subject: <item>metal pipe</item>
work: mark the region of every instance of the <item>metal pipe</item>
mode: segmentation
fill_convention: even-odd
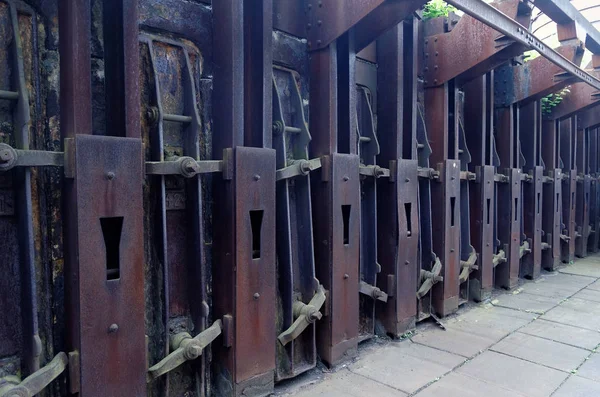
[[[18,100],[19,96],[19,94],[18,92],[10,91],[0,90],[0,99],[13,100]]]
[[[163,120],[166,121],[176,122],[183,123],[191,123],[192,121],[192,117],[190,116],[179,115],[173,114],[164,114],[163,116]]]

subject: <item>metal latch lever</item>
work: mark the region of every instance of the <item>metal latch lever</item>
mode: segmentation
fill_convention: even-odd
[[[317,288],[317,291],[308,304],[298,301],[294,302],[293,307],[293,315],[295,320],[289,328],[281,333],[278,337],[279,342],[284,346],[295,339],[311,324],[322,318],[322,314],[320,310],[326,299],[325,290],[320,283]]]
[[[387,302],[389,296],[379,288],[369,284],[361,280],[359,288],[359,292],[364,295],[371,297],[374,299],[379,300],[383,302]]]
[[[204,348],[216,339],[222,332],[223,327],[220,318],[214,322],[212,326],[208,328],[193,338],[186,332],[179,333],[171,337],[171,347],[174,351],[161,360],[161,361],[148,369],[147,378],[148,383],[166,373],[178,367],[187,361],[194,360],[201,356]]]
[[[68,364],[69,360],[67,356],[64,352],[59,352],[52,361],[45,366],[29,376],[22,381],[16,376],[8,376],[0,379],[0,397],[32,397],[38,394],[44,389],[63,372],[64,372]]]

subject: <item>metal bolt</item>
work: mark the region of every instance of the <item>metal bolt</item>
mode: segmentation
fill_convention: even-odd
[[[117,324],[114,323],[110,325],[108,329],[108,333],[115,333],[117,332],[119,328]]]
[[[348,274],[344,274],[344,279],[349,279],[349,275]]]
[[[428,69],[430,68],[426,67],[424,68],[425,72],[428,72],[430,70]]]
[[[450,252],[454,252],[454,249],[452,248],[451,247]]]
[[[405,182],[407,183],[410,182],[410,178],[405,178]]]
[[[115,173],[113,172],[108,172],[106,175],[107,179],[110,180],[114,179],[115,175]]]
[[[434,84],[437,84],[438,80],[436,79],[434,79]]]
[[[451,178],[451,180],[455,180],[456,179],[453,175]]]
[[[253,176],[253,178],[255,181],[259,181],[260,179],[260,175],[256,174]]]
[[[406,260],[405,263],[405,265],[409,265],[410,263],[410,261]]]
[[[485,245],[489,247],[491,245],[489,243],[485,243],[487,244]]]
[[[346,174],[343,178],[344,181],[348,181],[349,179],[349,178]]]
[[[0,151],[0,161],[4,162],[8,162],[12,160],[13,160],[13,152],[8,149],[5,149]]]
[[[428,40],[426,38],[425,43],[426,44],[428,44]]]
[[[258,300],[260,298],[260,294],[257,292],[256,294],[255,292],[253,296],[254,300]]]
[[[436,56],[440,55],[439,54],[436,50],[435,55]]]
[[[435,65],[434,68],[434,70],[438,70],[438,65]]]

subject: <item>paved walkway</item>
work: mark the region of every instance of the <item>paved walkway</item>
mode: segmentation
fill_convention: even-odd
[[[394,396],[443,397],[550,396],[557,397],[600,396],[600,348],[596,354],[600,341],[600,256],[590,256],[565,267],[554,273],[544,273],[538,281],[525,281],[517,290],[495,295],[490,302],[463,308],[455,315],[443,320],[447,330],[443,330],[432,323],[419,324],[415,333],[405,340],[393,341],[383,338],[377,338],[360,346],[358,358],[332,370],[316,369],[289,384],[279,387],[276,395],[313,396],[367,396],[390,397]]]

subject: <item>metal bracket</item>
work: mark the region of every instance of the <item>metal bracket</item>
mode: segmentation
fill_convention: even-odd
[[[199,161],[187,156],[183,156],[165,161],[152,161],[146,162],[146,174],[153,175],[181,175],[187,178],[191,178],[199,174],[214,173],[223,171],[223,161],[217,160],[209,160]]]
[[[222,333],[223,327],[220,319],[214,322],[212,326],[206,329],[195,337],[192,338],[190,334],[186,332],[182,332],[175,335],[171,336],[171,348],[173,351],[158,363],[148,369],[147,382],[148,383],[180,366],[187,361],[195,360],[202,355],[204,348],[214,341]]]
[[[528,240],[525,240],[520,247],[519,253],[519,257],[522,258],[527,254],[531,253],[531,250],[530,245]]]
[[[32,397],[38,394],[43,390],[61,374],[65,371],[69,362],[67,355],[62,351],[56,355],[52,361],[42,368],[33,373],[22,381],[17,376],[8,376],[0,379],[0,397]]]

